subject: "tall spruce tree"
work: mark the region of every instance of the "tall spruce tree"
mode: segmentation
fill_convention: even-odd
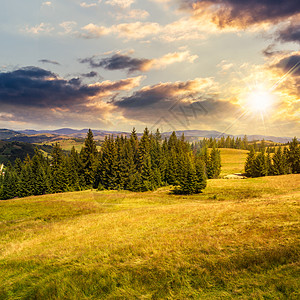
[[[255,153],[254,146],[251,146],[250,148],[250,152],[249,152],[247,157],[246,159],[245,168],[245,172],[246,176],[251,177],[253,176],[254,171],[254,167]]]
[[[2,188],[1,193],[1,199],[4,200],[10,199],[15,197],[18,196],[18,178],[16,173],[11,163],[9,161],[6,167],[5,174],[3,180]]]
[[[29,162],[23,164],[20,176],[19,175],[18,186],[18,196],[20,197],[24,197],[29,196],[34,194],[34,186],[33,175],[31,165]]]
[[[281,151],[281,147],[279,147],[273,156],[272,161],[273,161],[272,168],[272,175],[281,175],[285,173],[284,163],[282,149]]]
[[[31,167],[32,175],[32,179],[34,184],[33,193],[35,195],[39,195],[46,194],[48,191],[48,180],[46,172],[46,166],[45,159],[38,149],[36,147],[35,152],[35,154],[32,159]]]
[[[117,160],[118,156],[116,147],[115,142],[113,136],[108,136],[110,137],[105,137],[104,143],[102,145],[101,154],[102,160],[101,158],[100,169],[101,169],[100,176],[100,182],[102,186],[106,189],[118,189],[118,162]]]
[[[207,165],[207,176],[209,179],[214,178],[218,178],[219,174],[220,176],[221,168],[221,162],[220,151],[213,145]]]
[[[69,175],[70,185],[71,189],[77,191],[81,190],[84,187],[85,183],[84,176],[82,170],[83,166],[78,153],[75,149],[74,145],[71,150],[70,155],[68,158]]]
[[[150,137],[148,128],[145,128],[143,135],[139,143],[138,154],[138,171],[140,172],[142,181],[142,191],[146,191],[155,189],[156,188],[154,180],[154,176],[152,168],[150,149]]]
[[[253,164],[253,170],[252,177],[259,177],[266,176],[268,171],[267,168],[266,158],[265,154],[264,149],[255,157]]]
[[[91,129],[89,129],[85,141],[84,145],[80,153],[80,157],[82,162],[85,181],[87,187],[93,187],[97,168],[98,164],[98,153]]]
[[[300,173],[300,147],[298,141],[296,137],[294,137],[292,141],[289,145],[288,158],[288,162],[290,163],[291,171],[292,173],[297,174],[295,173]]]
[[[67,190],[68,183],[67,180],[67,176],[65,166],[66,166],[65,161],[65,157],[63,153],[62,149],[58,143],[55,143],[51,153],[52,158],[50,172],[51,170],[51,189],[53,193],[63,192]]]

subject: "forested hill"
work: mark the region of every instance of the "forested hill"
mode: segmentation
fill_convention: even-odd
[[[16,158],[20,158],[23,161],[28,154],[31,158],[34,154],[34,149],[37,147],[40,149],[49,153],[50,153],[52,148],[53,147],[44,145],[42,146],[38,146],[29,143],[25,143],[16,141],[12,142],[6,141],[1,141],[0,139],[0,164],[4,163],[5,165],[8,161],[13,162],[14,162]]]
[[[23,136],[23,134],[16,131],[11,130],[7,129],[0,129],[0,140],[7,140],[5,139],[15,138]]]

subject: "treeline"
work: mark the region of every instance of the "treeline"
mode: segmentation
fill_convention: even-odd
[[[137,191],[151,191],[165,185],[175,185],[174,193],[190,194],[201,192],[206,186],[206,178],[215,178],[219,176],[221,169],[220,151],[214,147],[209,154],[207,148],[196,155],[192,152],[190,144],[184,140],[184,136],[178,139],[174,131],[170,137],[162,140],[159,130],[154,135],[146,129],[139,140],[134,129],[129,137],[119,136],[115,137],[111,136],[105,138],[100,151],[97,150],[92,131],[88,131],[84,145],[79,154],[73,147],[69,155],[65,154],[58,143],[52,149],[51,158],[44,157],[40,151],[36,150],[35,154],[31,159],[28,155],[24,161],[18,159],[13,163],[6,166],[5,175],[0,177],[0,198],[4,199],[70,191],[75,191],[95,188],[99,190],[110,189]]]
[[[251,147],[250,151],[247,157],[245,165],[245,172],[248,177],[255,177],[268,176],[288,174],[293,173],[293,174],[300,173],[300,147],[296,137],[288,145],[288,147],[281,148],[280,146],[273,150],[275,154],[271,155],[273,149],[269,148],[265,151],[264,149],[256,153],[254,147]]]
[[[212,148],[214,147],[219,148],[229,148],[234,149],[249,150],[253,147],[255,151],[262,151],[262,150],[267,148],[268,147],[270,152],[273,153],[275,152],[275,147],[278,144],[274,143],[269,143],[267,144],[265,140],[259,141],[249,142],[247,136],[242,137],[244,138],[227,136],[226,139],[223,135],[221,138],[205,138],[202,140],[198,142],[193,142],[191,145],[192,149],[194,152],[201,151],[201,149],[205,147]]]

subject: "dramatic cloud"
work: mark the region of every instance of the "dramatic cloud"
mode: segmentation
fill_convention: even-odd
[[[292,108],[292,112],[295,113],[298,111],[298,117],[300,112],[300,107],[297,108],[293,106],[297,103],[299,107],[300,100],[299,102],[300,92],[300,53],[296,52],[286,56],[281,59],[275,64],[271,68],[279,71],[279,74],[281,77],[278,84],[281,91],[285,96],[288,102],[290,98],[290,103],[289,107]]]
[[[300,44],[300,21],[297,23],[292,23],[282,29],[277,32],[278,37],[278,41],[279,40],[283,42],[295,42]]]
[[[40,59],[42,60],[38,60],[40,61],[38,62],[45,63],[56,65],[60,65],[60,63],[58,63],[58,62],[46,59]]]
[[[211,21],[216,24],[221,28],[229,26],[244,28],[250,25],[264,23],[277,23],[294,15],[300,12],[299,0],[276,0],[278,1],[271,0],[208,0],[204,1],[196,0],[181,0],[182,8],[187,9],[192,11],[195,17],[204,17],[202,16],[210,17]]]
[[[94,57],[80,60],[81,63],[89,63],[91,67],[95,68],[97,67],[101,67],[108,70],[115,70],[126,69],[130,72],[137,71],[144,71],[148,69],[148,65],[152,61],[148,59],[141,59],[131,58],[130,56],[121,54],[114,54],[114,55],[108,58],[104,58],[97,62]]]
[[[131,96],[122,98],[121,100],[112,103],[120,109],[126,118],[131,119],[135,119],[147,123],[151,122],[156,126],[162,119],[175,126],[189,126],[190,123],[197,124],[208,122],[208,124],[212,124],[219,118],[231,116],[239,109],[239,107],[227,101],[222,101],[217,99],[218,95],[216,88],[217,84],[210,78],[196,78],[196,79],[184,82],[166,83],[161,83],[156,85],[144,87]]]
[[[280,60],[275,66],[276,67],[280,69],[284,72],[289,72],[293,74],[295,76],[300,76],[300,54],[296,54],[294,55],[288,56]]]
[[[87,126],[96,125],[102,127],[113,126],[112,121],[119,114],[115,110],[115,108],[109,101],[124,91],[129,91],[138,86],[143,78],[141,76],[115,81],[108,80],[87,85],[83,83],[79,78],[73,78],[69,80],[62,79],[50,71],[35,67],[26,67],[13,71],[0,73],[0,104],[1,108],[0,119],[0,123],[12,126],[29,126],[33,124],[39,124],[48,125],[59,124],[62,126]],[[95,71],[85,75],[85,77],[91,77],[97,74]]]
[[[133,94],[132,96],[124,98],[120,101],[116,102],[115,104],[120,107],[148,107],[158,102],[168,99],[176,98],[178,96],[192,96],[198,93],[208,89],[212,88],[213,84],[213,80],[209,78],[205,79],[197,78],[196,79],[184,82],[166,83],[161,83],[156,85],[143,87],[143,88]]]
[[[4,73],[0,73],[0,103],[10,105],[34,107],[47,108],[69,108],[78,105],[83,105],[87,104],[88,100],[98,96],[98,97],[108,95],[114,91],[129,90],[139,85],[141,77],[129,78],[113,82],[111,81],[106,81],[89,85],[83,84],[79,78],[74,78],[70,80],[65,80],[58,77],[52,72],[36,67],[26,67],[15,71]]]
[[[190,55],[189,51],[182,52],[169,53],[160,58],[156,59],[143,59],[133,58],[126,54],[116,53],[110,57],[97,60],[96,57],[92,57],[79,60],[82,63],[87,63],[93,68],[101,67],[108,70],[128,70],[128,72],[141,71],[147,71],[151,69],[159,69],[171,64],[184,61],[193,62],[198,56],[194,55]]]

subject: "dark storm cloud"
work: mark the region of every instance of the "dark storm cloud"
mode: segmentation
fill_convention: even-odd
[[[60,65],[60,63],[58,63],[58,62],[46,59],[41,59],[43,60],[39,60],[39,62],[44,63],[46,63],[56,65]]]
[[[69,80],[60,79],[53,73],[49,71],[35,67],[27,67],[15,71],[4,73],[0,73],[0,103],[14,105],[19,105],[37,107],[63,107],[79,103],[85,98],[91,96],[96,95],[98,91],[98,88],[86,86],[81,83],[80,79],[76,78]]]
[[[300,55],[296,54],[293,54],[282,59],[276,64],[270,67],[278,69],[279,70],[283,79],[287,74],[287,78],[281,88],[285,88],[287,89],[289,94],[294,95],[298,97],[300,96]]]
[[[182,6],[183,8],[187,8],[193,10],[195,14],[200,16],[208,11],[210,11],[212,15],[212,21],[220,27],[232,26],[243,27],[254,24],[266,22],[276,23],[291,16],[295,15],[300,12],[300,7],[299,0],[209,0],[205,1],[189,0],[181,0]]]
[[[208,92],[203,89],[203,93],[199,88],[195,87],[195,81],[189,81],[187,82],[160,84],[144,88],[136,92],[132,95],[128,97],[124,97],[120,100],[112,103],[119,108],[126,117],[136,119],[147,122],[155,121],[159,116],[175,118],[179,115],[178,121],[184,113],[184,119],[189,115],[201,115],[205,119],[215,118],[217,116],[230,116],[237,110],[237,106],[229,102],[218,100],[215,94]]]
[[[156,103],[163,101],[169,101],[169,99],[171,95],[168,90],[164,89],[157,88],[153,88],[151,89],[143,90],[136,92],[131,96],[123,98],[122,100],[115,103],[117,106],[125,108],[140,108],[144,107],[145,108],[149,106],[153,106]]]
[[[300,23],[296,24],[291,24],[283,29],[278,31],[277,33],[278,35],[278,40],[282,41],[283,42],[293,42],[300,43]]]
[[[276,67],[284,71],[285,72],[291,71],[294,76],[300,76],[300,55],[293,55],[284,58],[278,62],[275,66]]]
[[[28,67],[5,73],[0,73],[0,104],[5,104],[9,105],[48,108],[69,108],[76,105],[84,105],[90,96],[92,97],[102,93],[124,89],[133,85],[136,79],[130,78],[114,82],[107,81],[93,85],[89,85],[83,84],[79,78],[74,78],[70,80],[61,79],[51,72],[37,67]]]
[[[152,61],[148,59],[141,59],[133,58],[127,55],[119,54],[118,53],[111,56],[112,57],[105,58],[98,60],[94,57],[87,58],[78,60],[82,63],[88,63],[92,68],[96,68],[101,67],[107,70],[122,70],[126,69],[130,72],[138,71],[142,71],[146,70],[148,64]]]

